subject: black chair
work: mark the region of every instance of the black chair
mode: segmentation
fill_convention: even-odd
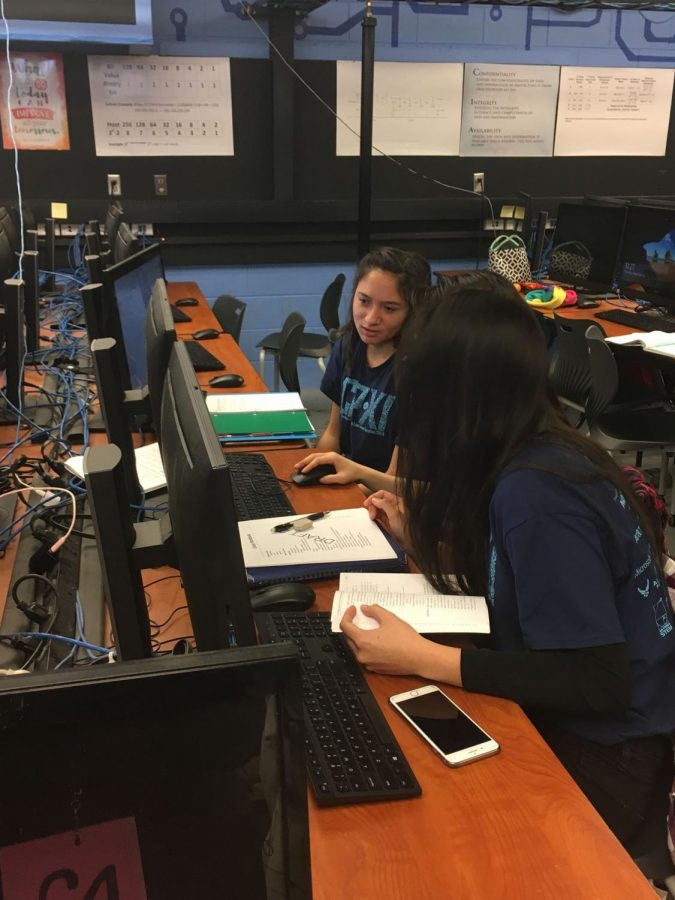
[[[330,356],[339,326],[339,306],[345,281],[345,275],[340,272],[324,291],[320,306],[320,316],[322,324],[326,330],[326,334],[305,333],[303,337],[299,352],[300,357],[315,358],[321,370],[325,372],[325,364],[324,359]],[[260,376],[264,381],[266,355],[271,352],[274,356],[274,390],[279,391],[279,352],[281,337],[281,332],[275,332],[264,337],[256,346],[260,348],[259,361]]]
[[[665,494],[668,454],[675,452],[675,407],[670,403],[652,406],[616,403],[619,393],[619,370],[612,350],[600,333],[589,331],[586,337],[589,354],[591,383],[585,406],[586,419],[590,436],[594,441],[609,452],[625,451],[639,454],[648,449],[661,451],[662,459],[659,492]],[[671,522],[675,509],[675,490],[673,490],[671,500]]]
[[[238,345],[242,328],[245,310],[247,304],[231,295],[223,294],[216,299],[213,305],[212,310],[223,332],[232,335]]]
[[[549,375],[552,386],[560,402],[565,406],[579,412],[579,420],[575,423],[577,428],[583,423],[585,416],[585,405],[591,386],[591,377],[589,351],[586,339],[587,334],[594,334],[603,339],[606,332],[591,319],[569,319],[554,313],[555,337],[554,353]]]
[[[280,336],[280,346],[278,354],[278,371],[287,390],[293,392],[300,392],[300,386],[297,368],[297,361],[304,332],[305,320],[301,313],[293,312],[285,319]]]

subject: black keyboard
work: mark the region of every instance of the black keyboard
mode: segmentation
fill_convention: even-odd
[[[623,325],[638,331],[661,331],[669,333],[675,332],[675,317],[663,315],[653,315],[643,312],[634,312],[627,310],[616,309],[597,313],[596,318]]]
[[[184,341],[190,360],[196,372],[203,372],[221,370],[225,369],[225,365],[202,346],[202,344],[196,341]]]
[[[226,459],[230,468],[235,507],[239,521],[289,515],[295,512],[284,492],[272,468],[262,454],[252,453],[235,453],[227,452]]]
[[[176,305],[171,305],[171,312],[174,323],[187,323],[192,321],[191,317],[181,309],[175,306]]]
[[[261,643],[293,642],[300,649],[304,713],[306,730],[305,743],[309,781],[319,806],[412,798],[421,795],[421,789],[389,727],[343,635],[331,633],[329,613],[306,613],[275,612],[254,614]]]

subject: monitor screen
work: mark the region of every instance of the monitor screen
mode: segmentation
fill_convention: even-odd
[[[0,873],[3,897],[62,897],[177,898],[271,900],[309,900],[311,894],[308,822],[300,684],[296,655],[292,647],[279,645],[81,668],[75,671],[4,679],[0,685],[0,763],[6,773],[0,829]]]
[[[664,207],[632,206],[628,211],[619,277],[621,288],[632,296],[642,296],[651,302],[668,305],[671,312],[675,306],[675,208]]]
[[[162,399],[161,420],[161,452],[167,484],[171,525],[197,647],[201,650],[219,649],[235,643],[239,645],[255,644],[256,638],[228,464],[218,440],[184,343],[176,342],[172,346]]]
[[[4,0],[4,11],[8,20],[9,34],[12,40],[133,44],[138,43],[152,44],[153,40],[151,10],[151,0],[117,0],[106,4],[96,3],[91,0],[63,0],[57,3],[52,0]]]
[[[576,287],[602,291],[610,289],[614,284],[617,270],[619,253],[626,215],[626,207],[622,205],[617,206],[586,203],[562,203],[559,207],[548,272],[550,278]]]
[[[161,441],[161,411],[163,386],[173,344],[176,340],[176,333],[164,279],[158,279],[153,289],[147,312],[146,331],[147,383],[152,423],[157,439]]]
[[[129,377],[129,385],[132,389],[144,386],[147,381],[147,370],[145,340],[146,312],[152,291],[157,280],[164,277],[164,273],[159,244],[155,244],[104,270],[103,278],[109,301],[113,303],[108,318],[108,336],[123,341]]]

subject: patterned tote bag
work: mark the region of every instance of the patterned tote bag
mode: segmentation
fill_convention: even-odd
[[[519,235],[501,235],[492,242],[489,249],[488,266],[490,270],[503,276],[512,282],[532,281],[532,275],[525,245]]]

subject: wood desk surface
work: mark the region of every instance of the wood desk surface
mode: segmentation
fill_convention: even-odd
[[[593,900],[653,900],[653,891],[518,706],[511,702],[443,686],[501,745],[500,754],[455,770],[448,768],[389,706],[388,697],[421,684],[421,679],[368,675],[368,681],[421,785],[423,796],[413,800],[320,809],[309,796],[309,811],[314,900],[440,900],[445,897],[466,900],[487,896],[492,900]],[[298,513],[360,505],[363,496],[356,486],[314,486],[303,489],[291,484],[287,495]],[[163,570],[146,571],[151,617],[159,622],[185,601],[177,576],[159,583]],[[266,389],[231,337],[223,336],[205,344],[208,349],[245,377],[249,391]],[[288,480],[294,463],[306,450],[280,448],[265,452],[278,477]],[[176,328],[190,333],[200,327],[213,327],[213,313],[201,306],[187,308],[194,321]],[[162,630],[162,639],[191,633],[186,610]],[[329,609],[336,582],[314,582],[318,609]],[[191,282],[170,286],[170,296],[200,296]],[[200,379],[204,385],[210,376],[207,372]]]

